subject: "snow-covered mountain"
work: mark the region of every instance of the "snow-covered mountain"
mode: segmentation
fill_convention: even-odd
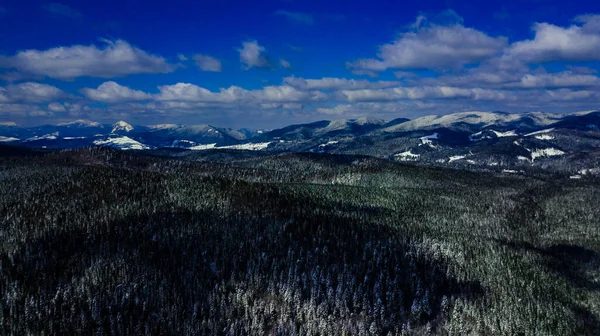
[[[382,129],[381,132],[387,133],[413,131],[418,130],[431,130],[441,128],[446,128],[459,131],[478,131],[490,126],[494,126],[501,129],[513,127],[514,128],[533,128],[546,126],[559,121],[564,117],[564,115],[535,112],[520,114],[515,114],[500,112],[484,112],[472,111],[439,116],[435,115],[422,117]]]
[[[105,139],[100,139],[93,141],[93,144],[99,146],[104,146],[111,147],[123,150],[147,150],[155,148],[142,143],[141,143],[126,136],[110,136]]]
[[[112,124],[103,124],[86,120],[78,120],[68,123],[23,128],[8,122],[0,126],[0,142],[3,144],[50,148],[71,148],[89,146],[107,146],[127,150],[149,150],[159,148],[187,149],[196,151],[217,150],[254,150],[266,152],[314,152],[369,155],[416,164],[435,164],[455,166],[482,167],[520,171],[523,167],[536,166],[571,165],[592,171],[600,166],[600,111],[587,111],[563,115],[538,112],[515,114],[500,112],[479,112],[475,111],[438,116],[426,116],[412,120],[400,118],[389,121],[369,117],[354,119],[326,120],[289,126],[269,131],[223,128],[207,125],[164,124],[151,126],[132,125],[123,120]]]
[[[291,125],[283,128],[263,133],[256,137],[267,140],[303,140],[321,137],[346,136],[358,136],[363,135],[380,128],[386,125],[386,121],[381,119],[369,118],[349,119],[345,119],[329,121],[328,120],[315,122],[306,124]]]
[[[113,126],[111,133],[115,134],[121,132],[128,133],[134,130],[134,127],[128,123],[124,121],[117,121]]]
[[[68,127],[84,128],[95,127],[102,127],[102,124],[93,121],[81,119],[70,122],[66,122],[57,124],[57,126]]]

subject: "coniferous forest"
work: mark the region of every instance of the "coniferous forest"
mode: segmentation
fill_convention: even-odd
[[[317,154],[248,155],[242,152],[209,151],[201,156],[182,156],[177,153],[129,153],[106,148],[89,148],[60,151],[23,150],[5,147],[0,158],[0,335],[600,335],[600,183],[594,179],[575,180],[549,175],[511,176],[400,164],[364,156]]]

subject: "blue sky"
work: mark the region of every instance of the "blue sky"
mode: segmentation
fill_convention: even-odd
[[[495,2],[449,1],[306,1],[294,0],[250,1],[225,0],[216,2],[184,0],[166,1],[48,1],[6,0],[0,3],[0,120],[29,125],[83,119],[110,122],[122,119],[132,123],[149,124],[167,123],[210,124],[233,127],[275,127],[297,122],[370,116],[387,119],[476,110],[569,112],[600,108],[600,3],[579,1],[531,0]]]

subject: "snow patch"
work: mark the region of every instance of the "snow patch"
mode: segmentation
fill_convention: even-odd
[[[171,146],[169,147],[176,147],[174,148],[183,147],[188,147],[195,146],[196,144],[195,142],[187,140],[174,140]]]
[[[17,123],[13,122],[0,122],[0,126],[13,127],[17,127],[18,125]]]
[[[583,177],[580,175],[573,175],[568,178],[572,179],[580,179]]]
[[[95,140],[93,143],[98,146],[106,146],[115,148],[123,150],[143,150],[152,149],[152,147],[141,143],[126,136],[119,137],[112,137],[105,140]]]
[[[518,136],[518,134],[516,134],[514,130],[507,131],[505,132],[501,132],[493,130],[490,130],[498,137],[509,137]]]
[[[245,150],[262,150],[267,148],[271,143],[272,142],[265,142],[261,143],[250,143],[235,145],[228,146],[218,147],[220,149],[224,149]]]
[[[598,175],[596,174],[600,173],[600,168],[590,168],[586,169],[583,169],[577,172],[580,174],[583,175]]]
[[[45,140],[56,140],[59,134],[59,132],[53,132],[55,133],[48,134],[41,136],[35,136],[27,139],[24,141],[28,141]]]
[[[0,136],[0,142],[10,142],[19,141],[19,139],[14,137],[10,137]]]
[[[418,146],[427,145],[433,148],[437,148],[438,147],[432,144],[434,143],[430,140],[437,139],[438,139],[438,134],[437,132],[430,135],[421,137],[418,139],[422,142]]]
[[[469,136],[469,140],[472,141],[478,141],[483,139],[478,137],[481,136],[483,132],[481,131],[474,133],[470,135]]]
[[[467,156],[465,155],[456,155],[458,156],[453,156],[449,157],[448,162],[449,163],[459,160],[463,159]]]
[[[535,135],[534,138],[540,140],[553,140],[554,138],[553,136],[546,134],[543,134],[539,135]]]
[[[515,174],[519,173],[519,171],[506,169],[504,169],[503,168],[502,173],[508,173]]]
[[[476,133],[474,133],[469,136],[469,140],[472,141],[480,141],[485,139],[489,139],[505,137],[514,137],[519,135],[513,130],[508,131],[504,132],[497,131],[492,129],[487,129],[489,130],[480,131]],[[483,132],[488,132],[487,135],[483,135]],[[490,133],[494,135],[490,135],[490,134]]]
[[[532,161],[533,161],[537,158],[541,157],[545,157],[560,156],[565,154],[565,152],[555,148],[547,148],[543,149],[537,149],[531,152]]]
[[[413,154],[411,150],[395,154],[394,156],[398,158],[399,160],[404,161],[412,161],[419,160],[417,159],[421,156],[418,154]]]
[[[324,144],[320,144],[319,147],[326,147],[326,146],[339,143],[339,141],[328,141],[328,142]],[[281,143],[281,140],[280,141]]]
[[[188,149],[193,150],[201,150],[218,149],[222,149],[245,150],[262,150],[267,148],[272,142],[265,142],[263,143],[250,143],[234,145],[226,146],[216,147],[216,143],[203,145],[199,145],[191,147],[188,147]]]
[[[214,143],[210,144],[198,145],[196,146],[188,147],[188,149],[193,150],[206,150],[215,148],[216,144],[217,143]]]
[[[526,137],[542,134],[547,133],[554,131],[554,128],[548,128],[550,129],[545,129],[538,131],[530,133],[523,135]]]

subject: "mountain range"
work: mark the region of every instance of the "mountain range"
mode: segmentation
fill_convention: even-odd
[[[29,127],[23,127],[11,122],[0,123],[0,143],[35,148],[66,149],[90,146],[107,146],[125,150],[143,150],[180,151],[188,148],[188,153],[177,155],[190,155],[198,151],[255,150],[274,154],[284,152],[320,152],[338,154],[359,154],[418,164],[453,166],[468,169],[496,170],[507,173],[525,173],[529,169],[542,169],[568,173],[573,179],[598,174],[600,165],[600,111],[586,111],[570,114],[553,114],[538,112],[515,114],[500,112],[467,112],[436,116],[426,116],[412,120],[400,118],[389,121],[369,117],[354,119],[326,120],[294,125],[272,130],[234,129],[217,127],[210,125],[189,125],[167,124],[148,126],[132,125],[122,120],[111,125],[85,120],[78,120],[67,123]]]

